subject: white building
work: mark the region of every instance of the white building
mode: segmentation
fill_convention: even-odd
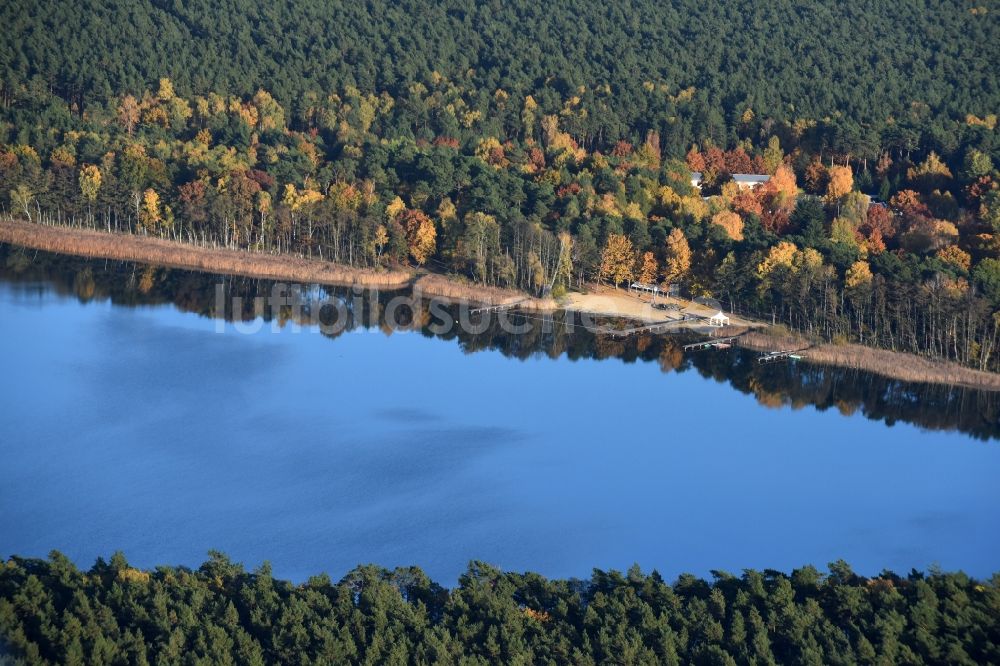
[[[770,176],[765,174],[733,174],[732,179],[741,190],[753,189],[769,181]],[[690,174],[691,187],[701,190],[703,176],[702,172],[696,172],[692,171]]]
[[[718,311],[717,313],[708,318],[708,326],[721,327],[729,325],[731,319],[722,312],[723,311]]]
[[[770,177],[769,175],[748,174],[733,174],[732,179],[741,190],[754,189],[764,184],[769,181]]]

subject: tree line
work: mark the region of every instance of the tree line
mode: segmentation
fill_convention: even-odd
[[[444,589],[415,566],[388,570],[372,566],[358,567],[336,582],[323,573],[299,584],[275,579],[267,562],[250,573],[217,551],[199,569],[161,566],[149,571],[131,567],[121,552],[83,572],[55,550],[46,561],[13,557],[0,564],[0,663],[7,664],[263,664],[267,663],[448,664],[600,664],[844,664],[867,663],[959,664],[995,663],[1000,657],[1000,576],[981,582],[961,573],[917,572],[902,576],[886,571],[872,579],[858,575],[844,562],[832,563],[826,575],[809,565],[787,574],[776,571],[713,572],[711,581],[684,574],[670,585],[655,571],[645,574],[635,565],[625,573],[595,570],[589,580],[551,580],[536,574],[503,572],[483,562],[472,562],[453,590]]]

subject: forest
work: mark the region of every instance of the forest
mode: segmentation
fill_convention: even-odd
[[[336,582],[323,573],[298,584],[274,578],[268,562],[251,572],[216,551],[199,569],[161,566],[149,571],[132,567],[120,552],[84,572],[55,550],[47,560],[12,558],[0,564],[0,664],[263,664],[267,663],[448,664],[761,664],[790,663],[822,665],[880,663],[971,665],[1000,662],[1000,575],[981,582],[960,573],[912,571],[904,577],[887,571],[871,578],[858,575],[842,560],[831,564],[826,574],[809,565],[791,572],[744,570],[739,576],[714,570],[709,581],[685,573],[670,585],[655,571],[645,574],[635,565],[625,573],[595,570],[589,580],[550,580],[537,574],[504,572],[479,561],[471,562],[453,590],[445,589],[417,568],[358,567]]]
[[[32,222],[86,226],[260,252],[303,254],[355,266],[409,265],[484,284],[555,296],[596,283],[622,285],[634,280],[678,285],[686,296],[714,296],[730,309],[828,341],[852,341],[1000,371],[1000,142],[998,138],[1000,23],[992,7],[934,0],[758,3],[632,0],[611,4],[581,0],[543,10],[527,2],[264,2],[114,3],[12,0],[0,8],[0,211]],[[730,176],[751,173],[771,176],[756,190],[739,189]],[[690,172],[702,172],[701,189],[692,187]]]

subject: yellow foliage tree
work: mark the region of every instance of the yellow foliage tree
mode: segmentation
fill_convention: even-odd
[[[629,202],[625,207],[622,213],[625,218],[637,220],[645,220],[645,215],[637,202]]]
[[[10,191],[10,199],[12,208],[22,211],[27,219],[31,222],[31,204],[34,198],[34,193],[25,184],[20,184]]]
[[[436,247],[436,238],[437,232],[433,222],[427,215],[418,210],[406,210],[402,217],[402,221],[410,254],[418,265],[422,265],[434,254]]]
[[[666,256],[663,276],[665,281],[669,283],[678,282],[682,280],[690,270],[692,254],[687,240],[680,228],[674,228],[667,237],[666,244]]]
[[[909,181],[928,191],[935,188],[942,188],[953,176],[952,172],[940,158],[936,152],[931,151],[925,161],[914,167],[910,167],[907,171],[907,177]]]
[[[828,170],[828,178],[826,198],[828,202],[834,203],[853,189],[853,175],[851,169],[845,166],[831,166]]]
[[[270,193],[264,190],[263,190],[256,193],[255,198],[256,210],[263,216],[270,212],[271,208],[272,200]]]
[[[142,208],[140,212],[140,221],[144,229],[148,231],[155,231],[162,219],[159,196],[157,192],[149,187],[143,194]]]
[[[253,106],[257,112],[256,125],[258,130],[262,132],[284,129],[285,123],[284,110],[272,96],[265,90],[259,89],[253,98]]]
[[[823,266],[823,258],[821,253],[813,248],[807,248],[797,252],[794,257],[793,264],[796,269],[804,269],[810,272],[815,273],[819,271]]]
[[[776,167],[773,177],[767,182],[767,191],[773,194],[773,203],[779,206],[790,210],[794,208],[798,192],[798,188],[794,171],[784,163]]]
[[[708,216],[709,210],[708,204],[699,196],[685,196],[681,202],[681,210],[684,214],[689,216],[697,222],[700,222]]]
[[[281,202],[293,211],[297,211],[323,200],[323,195],[319,192],[309,188],[298,191],[293,184],[286,184]]]
[[[392,221],[398,216],[406,210],[406,206],[402,199],[397,195],[386,207],[385,211],[387,220]]]
[[[798,248],[795,244],[787,241],[781,241],[775,246],[771,248],[763,261],[758,264],[757,269],[758,276],[761,278],[767,278],[777,267],[792,268],[794,259]]]
[[[377,260],[381,260],[382,253],[385,246],[389,240],[388,232],[385,226],[381,224],[376,228],[374,236],[373,244]]]
[[[528,95],[525,99],[524,106],[521,115],[521,119],[525,138],[533,138],[534,128],[536,120],[536,113],[538,106],[532,95]]]
[[[675,208],[681,205],[682,200],[675,190],[668,186],[665,185],[660,187],[657,193],[658,200],[661,205],[668,208]]]
[[[441,201],[437,209],[437,213],[440,220],[444,222],[449,222],[457,219],[457,209],[452,200],[448,197],[444,197]]]
[[[600,279],[610,278],[616,288],[621,282],[630,281],[633,277],[635,254],[631,240],[627,236],[620,234],[609,234],[603,253],[600,268]]]
[[[771,136],[763,153],[763,160],[767,173],[776,175],[776,171],[783,161],[784,155],[778,137]]]
[[[725,230],[730,239],[737,241],[743,241],[743,232],[744,222],[740,215],[732,211],[724,210],[715,214],[712,219],[712,223],[721,227]]]
[[[336,208],[340,210],[358,210],[362,201],[362,196],[360,191],[352,184],[341,182],[333,182],[328,189],[328,195]]]
[[[157,96],[160,101],[167,102],[175,97],[175,92],[171,80],[168,78],[159,78],[159,86]]]
[[[873,277],[869,264],[865,261],[855,261],[848,269],[845,275],[845,285],[846,289],[852,292],[858,292],[868,288],[871,285]]]
[[[830,240],[835,243],[841,243],[856,248],[860,248],[858,235],[853,222],[849,219],[845,217],[836,217],[831,224]]]
[[[102,183],[102,175],[100,169],[95,165],[85,165],[81,170],[79,176],[79,185],[81,193],[86,200],[90,202],[95,201]]]
[[[488,137],[480,141],[475,151],[476,156],[485,162],[497,168],[508,166],[510,161],[506,159],[504,147],[498,139],[494,137]]]
[[[70,149],[64,146],[59,146],[53,150],[50,156],[50,160],[54,166],[71,167],[75,165],[76,159]]]

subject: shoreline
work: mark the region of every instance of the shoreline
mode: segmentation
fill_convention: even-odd
[[[536,298],[516,291],[470,284],[438,274],[396,269],[382,271],[344,266],[327,261],[290,255],[257,254],[241,250],[202,247],[175,241],[102,231],[44,225],[0,219],[0,242],[43,251],[96,259],[131,261],[173,268],[256,278],[336,286],[360,286],[384,289],[413,289],[423,295],[450,300],[466,300],[490,306],[504,305],[537,312],[572,311],[590,315],[622,317],[646,324],[660,323],[663,317],[646,302],[626,291],[600,288],[589,294],[571,294],[560,302],[550,298]],[[813,343],[798,334],[769,332],[765,324],[733,316],[733,324],[719,334],[740,333],[739,346],[758,351],[792,349],[805,352],[803,361],[867,371],[901,381],[942,384],[985,390],[1000,391],[1000,375],[906,353],[853,344]]]
[[[253,278],[281,280],[337,286],[368,286],[382,288],[408,288],[415,276],[410,271],[393,270],[381,271],[343,266],[331,262],[292,255],[275,255],[223,248],[209,248],[176,241],[112,232],[0,220],[0,242],[51,252],[87,258],[132,261],[166,267]]]
[[[864,371],[907,382],[943,384],[980,390],[1000,391],[1000,375],[959,365],[952,362],[936,360],[914,354],[883,349],[852,343],[838,345],[824,342],[814,343],[803,337],[793,333],[777,333],[765,331],[749,331],[738,337],[740,346],[757,351],[788,350],[803,352],[803,361],[820,364]]]

